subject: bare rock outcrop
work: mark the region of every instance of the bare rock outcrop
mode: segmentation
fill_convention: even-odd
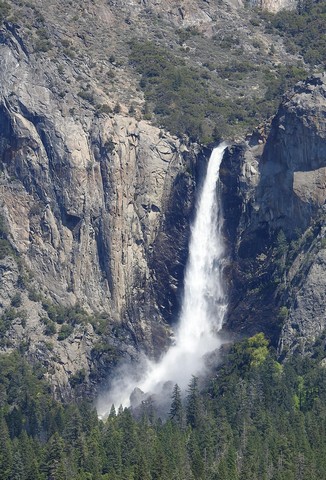
[[[250,0],[250,4],[253,6],[256,6],[262,9],[262,10],[266,10],[274,13],[284,9],[288,10],[292,10],[295,9],[298,3],[298,0]]]
[[[294,232],[295,228],[303,229],[307,227],[312,216],[320,206],[324,204],[326,197],[326,189],[324,180],[326,161],[326,76],[319,75],[300,83],[285,97],[277,115],[273,121],[271,132],[265,147],[260,166],[261,181],[258,194],[261,205],[260,212],[261,222],[268,221],[269,228],[281,228],[286,232]]]

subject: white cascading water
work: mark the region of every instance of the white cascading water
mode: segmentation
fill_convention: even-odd
[[[165,382],[170,381],[177,383],[182,389],[187,386],[192,375],[203,371],[205,364],[205,355],[222,345],[217,333],[221,329],[226,309],[226,298],[223,286],[222,269],[224,250],[221,230],[223,222],[220,201],[220,193],[219,170],[226,145],[222,144],[213,150],[208,164],[206,176],[197,205],[195,220],[191,230],[188,262],[185,274],[184,295],[179,324],[175,337],[175,343],[157,363],[147,360],[143,373],[138,381],[127,376],[116,381],[105,400],[100,401],[98,408],[100,416],[104,416],[111,404],[128,406],[130,402],[130,395],[136,386],[146,393],[159,393]]]

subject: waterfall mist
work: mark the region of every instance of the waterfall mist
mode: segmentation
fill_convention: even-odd
[[[207,168],[207,173],[197,203],[195,219],[191,229],[191,234],[189,246],[189,254],[184,283],[184,294],[179,323],[175,333],[175,342],[157,363],[144,358],[143,363],[133,376],[122,370],[118,374],[109,393],[98,400],[98,411],[100,416],[105,416],[110,409],[111,404],[129,406],[131,393],[137,387],[146,394],[160,394],[166,382],[178,383],[182,390],[187,386],[192,375],[196,375],[205,369],[205,355],[219,347],[222,343],[218,336],[218,332],[222,326],[226,308],[226,298],[223,286],[222,272],[224,251],[222,236],[222,229],[223,221],[220,203],[220,191],[219,170],[226,145],[222,144],[213,150]]]

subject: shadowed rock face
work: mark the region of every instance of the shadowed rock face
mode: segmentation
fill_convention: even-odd
[[[296,229],[304,229],[309,225],[311,218],[324,203],[326,198],[325,174],[326,162],[326,96],[325,77],[313,77],[305,82],[299,83],[291,93],[285,98],[279,111],[273,122],[271,132],[266,144],[260,165],[260,183],[258,193],[260,203],[259,222],[267,222],[270,229],[282,228],[290,237]]]
[[[326,163],[326,77],[320,75],[299,83],[285,96],[277,114],[273,119],[267,140],[256,143],[252,141],[247,145],[238,146],[229,151],[222,166],[227,196],[231,188],[234,203],[236,197],[238,203],[236,216],[228,214],[227,228],[232,228],[232,235],[236,240],[237,250],[242,256],[261,251],[277,231],[282,229],[288,238],[294,237],[297,230],[304,231],[310,224],[312,219],[324,204],[326,199],[325,173]],[[257,236],[258,231],[262,240],[252,244],[252,236]],[[230,208],[226,197],[226,212]]]
[[[273,121],[266,143],[250,141],[250,145],[236,146],[229,150],[222,165],[226,222],[225,227],[231,241],[229,245],[232,259],[226,271],[230,284],[230,308],[226,327],[236,332],[242,332],[247,335],[262,330],[266,332],[280,348],[281,353],[298,349],[309,350],[309,345],[325,330],[325,278],[324,272],[325,254],[324,230],[326,190],[325,176],[326,168],[326,76],[318,75],[298,84],[285,97]],[[282,256],[277,249],[276,236],[282,230],[289,241]],[[290,245],[290,240],[299,236],[296,244]]]
[[[310,249],[305,256],[301,255],[291,267],[289,274],[289,279],[291,282],[291,294],[288,303],[288,314],[283,326],[279,343],[279,354],[286,355],[299,351],[301,353],[309,353],[310,348],[317,338],[325,332],[326,324],[325,316],[326,288],[326,247],[320,248],[320,241],[325,238],[325,227],[320,232],[317,242],[311,245]]]

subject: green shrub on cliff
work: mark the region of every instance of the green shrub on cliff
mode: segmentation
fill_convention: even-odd
[[[188,66],[184,59],[176,56],[167,49],[146,41],[131,41],[130,46],[130,62],[141,76],[140,86],[144,92],[146,103],[146,111],[145,118],[151,119],[154,112],[157,123],[164,125],[170,132],[179,136],[188,135],[192,141],[207,143],[222,137],[226,138],[236,132],[246,133],[252,130],[255,125],[275,112],[281,96],[287,88],[293,85],[296,81],[305,77],[306,73],[304,69],[299,67],[277,67],[272,74],[268,68],[265,73],[266,94],[262,99],[232,96],[225,97],[217,94],[210,85],[209,76],[201,69]],[[243,80],[243,78],[259,68],[251,62],[239,59],[217,69],[215,73],[222,79]]]
[[[4,1],[0,1],[0,22],[4,21],[9,16],[11,8],[9,4],[8,3]]]
[[[14,256],[15,254],[13,249],[7,237],[8,235],[8,230],[3,217],[0,214],[0,260],[5,258],[7,256]]]
[[[74,328],[71,324],[65,324],[61,326],[58,336],[58,340],[60,341],[64,340],[70,336],[73,332]]]

